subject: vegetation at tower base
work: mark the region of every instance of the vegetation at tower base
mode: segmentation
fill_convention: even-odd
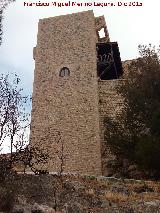
[[[28,145],[29,141],[30,116],[29,112],[30,108],[30,97],[23,94],[23,90],[20,86],[20,81],[19,77],[15,74],[1,74],[0,79],[0,152],[6,152],[4,148],[10,147],[10,153],[6,154],[0,154],[0,179],[1,181],[11,175],[13,170],[15,170],[17,166],[22,172],[22,167],[24,172],[27,167],[36,173],[40,171],[36,169],[36,165],[41,163],[45,164],[49,158],[49,153],[48,149],[41,149],[39,148],[41,141],[33,146]]]
[[[16,152],[20,149],[24,148],[25,147],[28,140],[27,135],[28,137],[29,123],[30,119],[29,118],[29,114],[26,109],[27,108],[27,104],[29,100],[29,97],[23,95],[23,90],[19,87],[20,81],[19,77],[15,74],[1,74],[0,79],[0,151],[4,152],[6,147],[10,147],[10,154],[8,155],[1,154],[0,157],[0,168],[1,174],[2,176],[9,173],[12,167],[14,157]]]
[[[30,97],[24,95],[23,93],[23,89],[19,87],[20,81],[19,77],[15,74],[1,74],[0,79],[0,147],[2,150],[2,145],[10,146],[10,150],[11,156],[12,157],[13,150],[18,148],[19,147],[23,147],[25,142],[26,142],[27,138],[25,138],[26,134],[24,134],[28,131],[30,119],[30,115],[27,111],[27,107],[29,106]]]
[[[129,74],[127,79],[124,84],[117,88],[117,92],[121,95],[124,100],[124,108],[122,114],[114,121],[108,118],[105,119],[105,124],[106,128],[105,135],[105,139],[109,145],[113,153],[116,155],[117,159],[128,159],[131,163],[135,163],[139,168],[149,172],[149,175],[156,178],[160,178],[160,163],[159,159],[160,155],[160,50],[151,45],[145,46],[140,44],[139,48],[140,58],[132,62],[129,67]]]
[[[113,178],[97,177],[92,176],[64,175],[62,179],[55,175],[39,175],[19,174],[14,176],[14,178],[6,180],[5,183],[0,182],[0,211],[13,213],[24,212],[29,212],[33,213],[35,212],[48,213],[46,212],[55,213],[104,213],[108,212],[137,213],[143,212],[148,213],[156,213],[160,211],[160,199],[159,195],[160,191],[160,187],[159,183],[152,181],[145,181],[125,180]]]

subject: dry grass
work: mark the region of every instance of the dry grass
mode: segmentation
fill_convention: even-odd
[[[110,201],[113,202],[117,202],[115,203],[120,202],[124,202],[128,201],[129,197],[130,196],[120,193],[106,192],[105,194],[105,198]]]
[[[156,200],[160,200],[160,196],[159,194],[151,193],[143,193],[139,194],[135,193],[134,192],[129,195],[127,195],[122,193],[118,193],[110,192],[110,191],[105,193],[105,198],[110,201],[118,203],[117,202],[137,201],[147,201]]]
[[[160,183],[158,182],[152,181],[148,181],[146,182],[138,183],[126,184],[126,186],[127,186],[129,190],[134,190],[139,187],[139,188],[145,186],[149,187],[149,188],[153,189],[154,192],[159,192],[160,194]]]

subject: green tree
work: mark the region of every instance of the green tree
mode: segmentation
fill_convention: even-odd
[[[112,151],[120,158],[127,158],[131,161],[136,162],[141,168],[154,171],[158,173],[160,169],[160,161],[158,160],[160,157],[160,57],[160,50],[151,45],[145,46],[140,44],[139,49],[140,57],[136,60],[132,61],[128,69],[129,74],[127,79],[124,84],[123,84],[117,88],[117,92],[123,97],[124,101],[124,108],[122,114],[117,121],[113,121],[106,117],[105,123],[107,128],[105,135],[106,140],[110,146]]]
[[[8,4],[15,1],[16,0],[1,0],[0,3],[0,46],[2,42],[2,36],[3,32],[2,27],[3,13],[4,9],[8,6]]]

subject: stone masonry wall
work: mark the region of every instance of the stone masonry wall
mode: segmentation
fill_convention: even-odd
[[[103,138],[103,133],[104,129],[103,122],[105,117],[108,116],[113,119],[116,119],[117,115],[121,113],[121,110],[123,106],[123,100],[121,96],[116,92],[116,87],[123,83],[126,80],[122,79],[117,79],[113,80],[101,80],[98,82],[99,90],[99,110],[100,114],[101,138]]]
[[[117,115],[120,113],[123,106],[123,100],[121,96],[117,94],[116,89],[116,87],[124,82],[124,79],[117,79],[113,80],[101,80],[98,82],[99,90],[99,102],[100,122],[101,136],[102,150],[102,170],[104,175],[107,175],[106,166],[108,162],[109,161],[113,159],[114,159],[114,157],[111,153],[109,149],[106,145],[104,146],[104,142],[106,144],[107,142],[108,141],[104,141],[104,134],[105,128],[104,123],[104,119],[106,116],[112,118],[112,119],[116,119]]]
[[[64,172],[71,172],[76,173],[101,175],[100,133],[99,122],[98,86],[97,77],[96,52],[96,42],[97,38],[95,26],[95,20],[92,10],[85,12],[68,15],[39,20],[38,36],[36,49],[34,49],[35,67],[33,94],[32,114],[30,142],[33,146],[40,143],[40,147],[49,149],[52,158],[47,165],[47,170],[58,172],[60,168],[61,161],[59,155],[62,155],[62,143],[64,148],[63,155],[65,158],[65,167]],[[62,67],[68,67],[70,71],[70,76],[66,77],[60,77],[59,73]]]

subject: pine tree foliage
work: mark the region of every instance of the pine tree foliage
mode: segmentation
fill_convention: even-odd
[[[146,170],[153,171],[160,174],[160,160],[159,162],[160,154],[160,49],[156,49],[155,47],[150,44],[149,46],[140,45],[139,48],[140,57],[132,62],[129,67],[129,74],[128,78],[123,85],[118,87],[117,92],[123,97],[124,101],[124,107],[123,112],[119,118],[115,122],[108,118],[105,119],[106,128],[105,137],[107,142],[110,146],[111,150],[120,158],[126,158],[135,163],[141,168]]]

